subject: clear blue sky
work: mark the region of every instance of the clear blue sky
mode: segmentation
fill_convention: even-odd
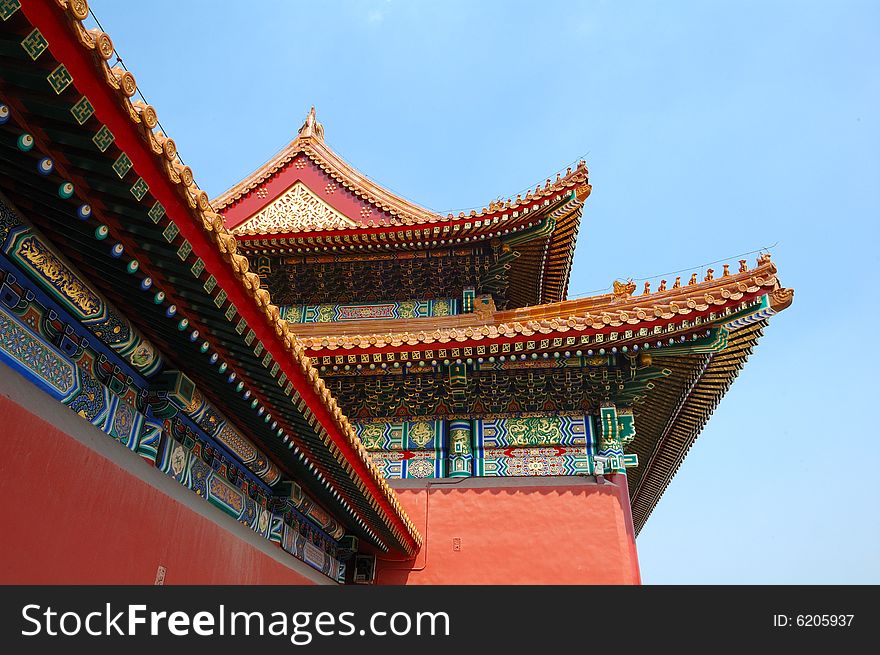
[[[404,196],[437,210],[466,208],[520,192],[585,154],[594,190],[585,208],[570,288],[573,295],[607,287],[613,278],[644,278],[772,245],[783,283],[796,289],[794,306],[773,320],[756,352],[696,443],[637,541],[645,583],[880,583],[880,442],[872,413],[878,403],[873,341],[878,322],[877,286],[880,159],[880,2],[257,2],[152,0],[146,13],[129,2],[90,0],[93,8],[202,187],[213,197],[235,183],[293,138],[310,105],[315,104],[329,144],[357,168]]]

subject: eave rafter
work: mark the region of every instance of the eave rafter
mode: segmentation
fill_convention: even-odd
[[[80,124],[91,119],[90,130],[103,126],[111,133],[112,150],[123,153],[111,163],[138,203],[155,201],[163,212],[149,217],[163,233],[166,250],[186,263],[200,281],[212,280],[202,293],[209,292],[215,305],[252,333],[264,352],[262,376],[287,380],[287,406],[264,399],[280,423],[297,413],[321,439],[320,452],[312,445],[315,467],[352,506],[366,508],[357,512],[376,533],[379,546],[412,554],[417,550],[422,539],[400,506],[395,495],[369,459],[351,427],[284,322],[255,274],[249,273],[247,259],[237,253],[235,238],[225,229],[219,216],[212,210],[206,194],[196,186],[191,171],[179,161],[173,141],[154,130],[158,122],[153,108],[130,99],[137,92],[133,74],[107,64],[114,51],[108,36],[96,30],[87,30],[81,22],[88,17],[88,5],[83,1],[35,0],[17,6],[4,20],[6,29],[24,29],[24,19],[48,42],[47,53],[33,69],[46,85],[45,67],[49,55],[58,63],[48,78],[49,86],[57,82],[55,94],[67,117],[80,97],[86,98],[90,112]],[[189,298],[179,295],[172,311],[185,327],[190,320],[198,323],[199,311],[191,311]],[[217,343],[212,362],[229,353],[224,343]],[[237,347],[240,356],[222,367],[241,365],[245,350]],[[132,241],[122,225],[122,232],[109,233],[121,241]],[[130,251],[146,254],[135,238]],[[149,257],[142,257],[142,274],[149,269]],[[56,152],[58,144],[45,142],[44,146]],[[64,170],[63,155],[59,153],[60,171]],[[167,300],[163,291],[156,302]],[[151,205],[142,209],[146,218]],[[74,178],[78,171],[66,170]],[[243,379],[249,373],[241,369]]]

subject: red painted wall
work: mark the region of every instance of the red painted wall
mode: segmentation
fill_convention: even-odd
[[[153,584],[159,564],[167,568],[165,584],[313,584],[308,578],[135,476],[7,398],[0,395],[0,493],[7,501],[0,543],[0,584]],[[397,489],[401,502],[426,539],[415,562],[379,560],[377,584],[638,584],[640,579],[625,479],[608,483],[600,486],[579,478],[560,479],[554,486],[473,487],[499,481],[471,480],[462,483]],[[453,550],[456,538],[461,549]]]
[[[290,569],[242,539],[131,474],[8,399],[0,395],[0,497],[6,498],[0,542],[0,584],[154,584],[159,564],[167,568],[165,584],[313,584],[309,579]]]
[[[427,539],[415,562],[379,561],[377,568],[377,584],[640,584],[640,578],[625,478],[621,477],[613,483],[597,485],[580,478],[561,478],[557,486],[513,486],[489,488],[473,488],[460,485],[440,485],[427,489],[397,488],[401,503]],[[457,538],[461,550],[454,550]]]

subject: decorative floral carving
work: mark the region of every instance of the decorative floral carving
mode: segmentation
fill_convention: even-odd
[[[276,200],[235,230],[236,235],[250,232],[267,233],[293,232],[316,228],[328,229],[352,227],[355,223],[325,203],[301,182],[297,182]]]

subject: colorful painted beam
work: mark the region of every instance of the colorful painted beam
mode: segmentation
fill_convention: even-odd
[[[97,338],[109,346],[146,378],[153,376],[163,365],[162,359],[156,348],[114,307],[77,271],[55,247],[19,215],[7,198],[0,194],[0,251],[61,304]],[[129,268],[133,274],[138,268],[136,260]]]
[[[280,306],[281,318],[292,323],[326,323],[350,321],[425,318],[455,315],[459,313],[459,301],[455,299],[441,299],[437,300],[420,300],[377,303],[298,305]]]
[[[216,282],[219,302],[237,313],[267,351],[269,368],[278,363],[277,373],[293,383],[294,407],[306,417],[324,443],[320,448],[330,450],[351,478],[333,491],[351,507],[365,501],[370,510],[355,512],[355,518],[374,536],[377,529],[388,532],[392,538],[377,536],[382,548],[400,548],[413,553],[421,539],[390,490],[360,451],[346,422],[319,381],[310,379],[308,363],[302,364],[292,337],[262,294],[236,258],[234,241],[222,228],[214,229],[207,199],[194,187],[191,172],[175,161],[173,143],[150,132],[157,122],[151,108],[135,108],[128,99],[137,88],[130,73],[115,75],[103,61],[93,58],[96,35],[87,33],[79,21],[84,2],[65,11],[47,0],[36,0],[20,10],[47,40],[52,57],[62,62],[47,81],[64,98],[74,87],[80,98],[87,97],[92,114],[113,136],[113,143],[122,152],[114,163],[114,170],[122,180],[131,176],[133,197],[160,206],[175,230],[167,235],[169,242],[180,242],[180,256],[201,262],[200,268]],[[324,480],[335,480],[338,473],[329,469],[304,443],[298,451],[308,453],[310,462]],[[285,411],[278,409],[275,419],[283,419]],[[354,493],[347,484],[353,483],[357,489]],[[360,499],[355,503],[352,492]]]

